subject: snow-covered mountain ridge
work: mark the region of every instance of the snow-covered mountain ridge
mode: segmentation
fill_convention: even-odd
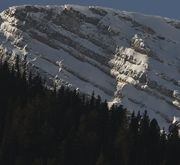
[[[28,66],[39,72],[48,79],[52,80],[58,84],[63,84],[77,88],[84,93],[91,94],[93,90],[104,99],[114,103],[121,103],[130,111],[147,110],[151,117],[157,118],[161,126],[165,126],[173,120],[173,116],[180,117],[180,21],[154,16],[149,16],[137,13],[133,13],[110,9],[99,7],[85,7],[73,5],[55,6],[27,6],[12,7],[4,11],[0,15],[0,56],[8,59],[13,62],[16,54],[23,60],[27,60]]]

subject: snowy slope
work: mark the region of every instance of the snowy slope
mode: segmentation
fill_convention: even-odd
[[[49,80],[54,82],[58,85],[64,84],[74,88],[79,88],[83,93],[91,94],[93,90],[102,97],[112,103],[121,103],[131,111],[141,111],[148,110],[151,117],[157,118],[161,126],[167,127],[168,123],[172,121],[174,116],[180,117],[180,21],[173,20],[156,16],[148,16],[137,13],[133,13],[98,7],[85,7],[73,5],[55,6],[27,6],[11,7],[0,14],[0,55],[4,58],[6,58],[13,62],[16,55],[20,55],[21,59],[27,60],[28,66],[39,72]]]

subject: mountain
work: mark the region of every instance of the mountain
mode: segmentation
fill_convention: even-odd
[[[49,84],[55,82],[57,86],[63,84],[76,89],[84,93],[89,94],[93,91],[104,99],[108,100],[109,104],[116,103],[120,103],[130,111],[142,111],[147,110],[149,114],[152,118],[157,118],[161,127],[167,127],[169,122],[180,117],[180,21],[154,16],[145,15],[138,13],[128,12],[93,6],[87,7],[74,5],[54,6],[34,6],[27,5],[23,6],[11,7],[0,14],[0,56],[4,59],[8,60],[13,63],[17,55],[20,57],[21,61],[26,61],[29,68],[45,77]]]

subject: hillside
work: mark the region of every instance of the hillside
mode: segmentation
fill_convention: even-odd
[[[180,117],[180,21],[173,20],[156,16],[149,16],[137,13],[133,13],[99,7],[86,7],[73,5],[55,6],[27,6],[12,7],[4,11],[0,15],[0,54],[3,58],[8,60],[13,63],[17,54],[22,61],[27,61],[28,67],[39,73],[46,78],[49,84],[55,82],[57,86],[63,84],[79,90],[84,93],[91,94],[94,90],[96,95],[100,95],[103,99],[107,99],[111,103],[120,103],[130,111],[142,111],[147,110],[150,116],[157,118],[161,127],[167,127],[168,123],[172,121],[174,116]]]

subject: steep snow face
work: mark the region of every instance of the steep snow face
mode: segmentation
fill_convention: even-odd
[[[11,7],[0,14],[0,55],[5,58],[13,62],[16,55],[27,61],[28,66],[38,72],[50,82],[54,82],[58,85],[64,84],[73,88],[77,88],[84,93],[91,94],[93,91],[104,99],[112,103],[120,103],[131,111],[141,111],[148,110],[151,117],[157,118],[161,126],[167,128],[168,123],[172,121],[174,116],[180,118],[180,25],[179,21],[173,20],[166,18],[145,15],[92,6],[90,7],[85,7],[73,5],[65,5],[63,6],[27,6]]]

